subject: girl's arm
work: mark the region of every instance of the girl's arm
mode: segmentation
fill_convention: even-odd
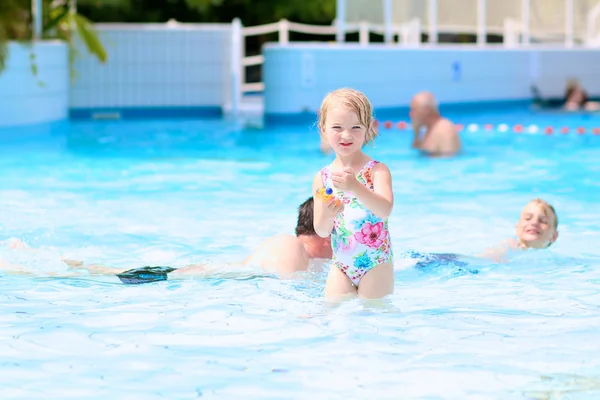
[[[392,211],[394,200],[392,185],[392,179],[390,170],[385,164],[379,163],[372,169],[373,178],[374,192],[356,180],[356,187],[351,189],[359,200],[374,214],[378,217],[384,219],[388,218]]]

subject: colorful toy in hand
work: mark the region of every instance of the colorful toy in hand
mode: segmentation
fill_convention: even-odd
[[[333,189],[331,188],[321,188],[316,191],[316,196],[322,199],[323,202],[326,202],[333,198],[335,198],[335,196],[333,193]],[[340,205],[341,204],[341,200],[336,198],[335,205],[336,207]]]
[[[332,188],[323,188],[325,187],[321,188],[316,191],[317,197],[321,198],[324,202],[325,202],[334,197]]]

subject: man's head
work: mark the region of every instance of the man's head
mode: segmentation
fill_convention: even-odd
[[[439,116],[439,114],[437,102],[433,94],[425,91],[426,92],[420,92],[413,96],[410,106],[410,117],[414,125],[427,125],[432,118]]]
[[[523,245],[529,248],[546,248],[556,241],[558,234],[557,228],[558,224],[558,218],[554,207],[545,201],[537,198],[528,203],[522,211],[519,221],[516,226],[516,233],[519,240]]]
[[[566,86],[567,90],[572,89],[580,88],[581,86],[577,78],[568,78],[566,82]]]
[[[297,223],[295,231],[297,237],[303,240],[312,258],[332,258],[331,242],[330,237],[325,238],[319,237],[314,229],[313,215],[314,217],[314,201],[312,196],[299,206]]]

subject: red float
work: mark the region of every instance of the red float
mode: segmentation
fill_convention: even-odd
[[[523,132],[523,126],[519,124],[518,124],[513,127],[514,132],[519,133]]]

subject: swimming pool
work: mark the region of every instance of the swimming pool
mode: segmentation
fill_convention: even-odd
[[[525,134],[493,131],[462,132],[466,153],[450,161],[421,158],[409,149],[410,133],[383,129],[370,154],[388,164],[393,174],[396,203],[389,223],[397,260],[396,287],[388,308],[370,308],[355,300],[331,309],[322,302],[325,273],[312,271],[302,279],[283,281],[267,277],[170,281],[138,286],[121,285],[116,278],[65,279],[0,275],[0,398],[89,398],[140,399],[243,398],[336,398],[553,399],[564,393],[577,400],[600,396],[600,247],[599,172],[597,158],[600,136]],[[2,241],[0,257],[43,272],[63,270],[59,255],[125,268],[149,264],[181,265],[195,261],[238,262],[270,235],[294,230],[296,207],[309,196],[313,174],[331,159],[318,152],[318,137],[312,127],[289,124],[258,129],[223,120],[173,121],[132,121],[72,122],[0,131],[0,238],[19,237],[40,251],[34,254],[10,251]],[[450,265],[421,270],[403,266],[401,255],[407,251],[473,254],[512,235],[521,208],[535,196],[548,200],[558,209],[560,237],[548,252],[527,253],[506,265],[476,265],[478,275]],[[453,113],[457,123],[596,126],[597,116],[565,115],[500,109],[493,112]],[[381,113],[379,119],[403,120],[405,115]]]

